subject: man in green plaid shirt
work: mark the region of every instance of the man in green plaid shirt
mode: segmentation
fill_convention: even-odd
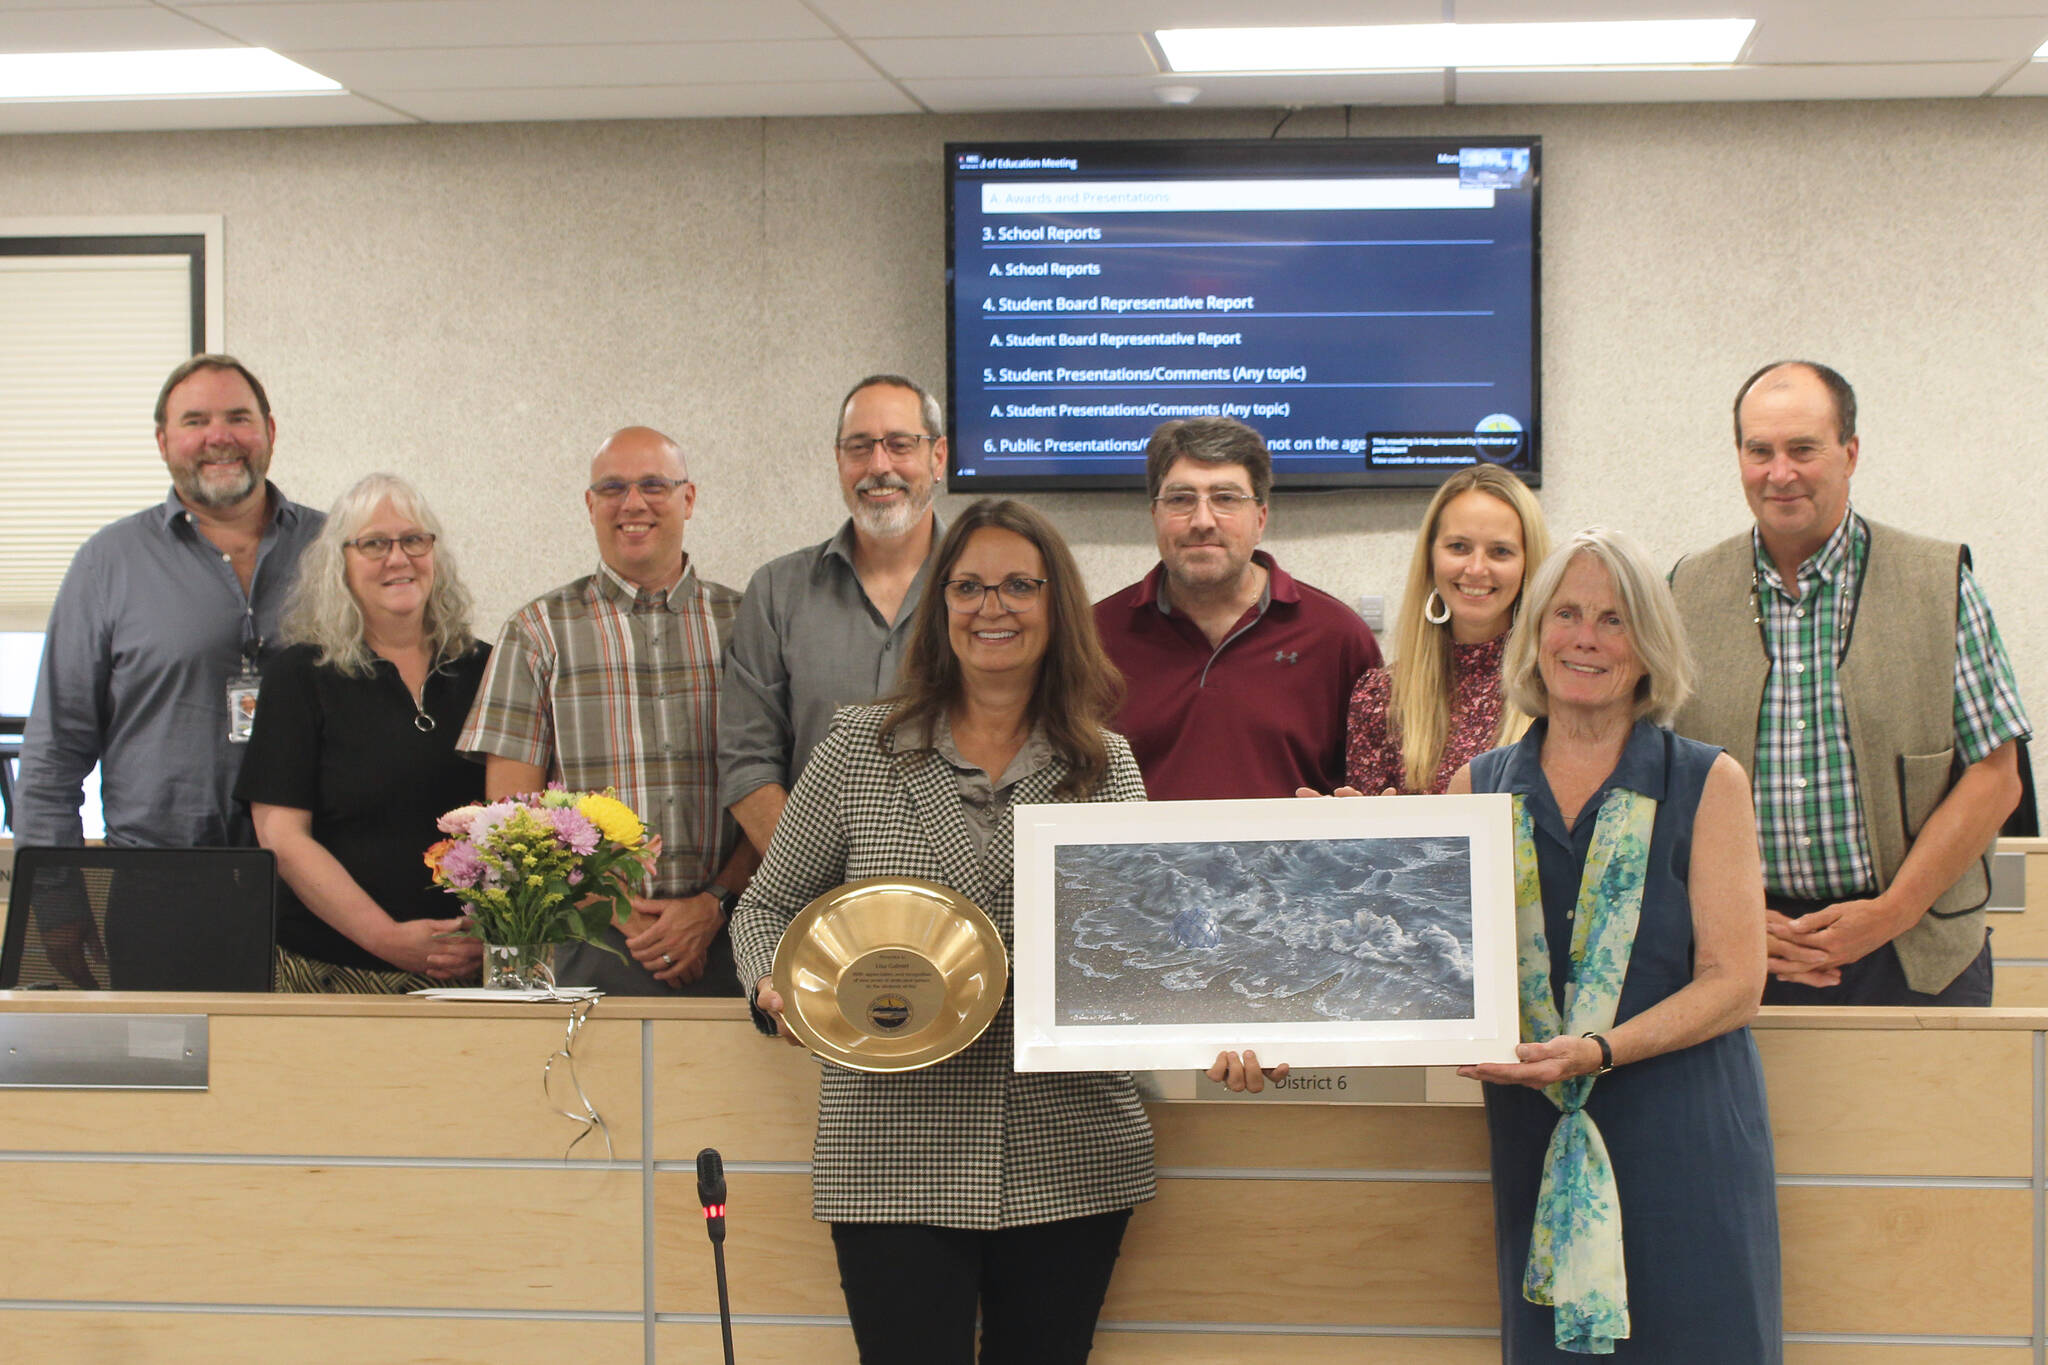
[[[1680,715],[1676,729],[1727,749],[1751,770],[1765,871],[1770,979],[1766,1003],[1989,1005],[1992,967],[1982,910],[1989,888],[1985,854],[2022,794],[2018,767],[2029,728],[2003,646],[1963,547],[1910,535],[1867,520],[1849,508],[1849,484],[1859,454],[1853,389],[1826,365],[1795,361],[1766,366],[1742,386],[1734,406],[1740,470],[1754,528],[1674,568],[1672,584],[1703,670],[1701,693]]]

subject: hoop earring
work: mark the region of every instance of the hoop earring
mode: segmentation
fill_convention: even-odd
[[[1426,621],[1434,625],[1443,625],[1451,619],[1448,605],[1437,590],[1433,589],[1425,600],[1423,616]]]

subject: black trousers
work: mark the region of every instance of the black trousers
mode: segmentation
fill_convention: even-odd
[[[1769,1005],[1939,1006],[1944,1007],[1989,1007],[1993,991],[1993,970],[1987,929],[1986,942],[1975,959],[1940,993],[1922,993],[1909,988],[1895,947],[1888,942],[1857,961],[1842,966],[1840,983],[1833,987],[1817,987],[1768,978],[1761,1003]],[[1795,918],[1822,908],[1829,902],[1789,900],[1770,896],[1769,907]]]
[[[1082,1365],[1089,1357],[1097,1320],[1130,1214],[1123,1211],[987,1232],[914,1224],[833,1223],[831,1232],[862,1365],[974,1365],[977,1305],[981,1321],[981,1365]]]

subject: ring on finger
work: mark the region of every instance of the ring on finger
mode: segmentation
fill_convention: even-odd
[[[674,960],[670,954],[664,952],[660,955],[665,965],[674,966]]]

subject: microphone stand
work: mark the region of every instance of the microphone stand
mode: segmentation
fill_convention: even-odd
[[[715,1149],[705,1148],[697,1156],[698,1189],[706,1220],[707,1233],[713,1249],[725,1365],[734,1365],[731,1313],[723,1248],[726,1216],[726,1187],[721,1156]]]

